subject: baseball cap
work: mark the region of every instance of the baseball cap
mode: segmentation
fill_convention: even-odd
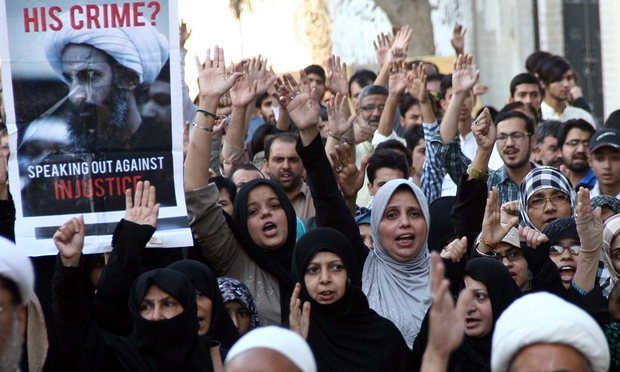
[[[595,132],[590,140],[589,149],[590,152],[596,151],[598,149],[605,146],[609,146],[616,149],[620,149],[620,131],[613,129],[602,129]]]

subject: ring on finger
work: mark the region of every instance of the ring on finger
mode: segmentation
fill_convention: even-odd
[[[336,174],[337,173],[341,173],[343,169],[342,165],[339,165],[335,167]]]

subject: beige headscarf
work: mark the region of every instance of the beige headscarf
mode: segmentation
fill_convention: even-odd
[[[620,276],[620,275],[613,265],[613,261],[611,257],[611,246],[614,240],[620,233],[620,215],[615,215],[607,220],[604,225],[603,238],[603,260],[606,267],[610,274],[610,288],[614,287]]]

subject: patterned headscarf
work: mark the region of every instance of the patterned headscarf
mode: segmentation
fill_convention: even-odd
[[[571,215],[575,216],[576,200],[576,194],[569,181],[560,171],[552,167],[539,167],[530,171],[523,180],[520,185],[519,199],[520,225],[524,227],[527,226],[539,231],[533,224],[527,212],[527,203],[530,197],[539,190],[548,189],[556,189],[570,196],[571,208]]]
[[[249,312],[251,317],[250,330],[251,330],[260,326],[258,313],[255,306],[253,297],[246,285],[236,279],[228,277],[218,277],[217,279],[224,304],[230,301],[235,301],[239,303]]]
[[[614,214],[620,214],[620,200],[615,197],[607,195],[599,195],[591,199],[591,206],[592,210],[596,209],[597,207],[601,207],[605,206],[614,212]]]
[[[620,233],[620,215],[615,215],[607,220],[604,225],[603,238],[602,256],[605,266],[609,272],[611,281],[610,288],[614,287],[620,276],[617,270],[615,270],[611,256],[611,246],[614,240]]]

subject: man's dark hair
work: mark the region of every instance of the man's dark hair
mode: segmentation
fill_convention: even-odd
[[[532,116],[533,117],[537,118],[538,121],[539,117],[539,116],[536,110],[531,104],[522,102],[520,101],[514,101],[507,104],[503,107],[502,107],[498,113],[498,115],[503,113],[520,110],[526,110],[530,112]],[[496,120],[493,121],[497,122]]]
[[[367,174],[368,179],[371,184],[375,181],[377,170],[381,168],[387,168],[401,171],[405,178],[407,178],[409,174],[406,161],[402,155],[393,151],[393,150],[384,149],[382,150],[375,151],[368,161]]]
[[[231,170],[229,179],[232,181],[233,175],[239,170],[256,171],[260,173],[262,178],[264,178],[264,176],[262,172],[255,166],[251,163],[244,163],[236,166]]]
[[[528,73],[520,73],[513,78],[510,83],[510,96],[513,97],[515,93],[517,86],[523,84],[534,84],[538,86],[539,92],[542,92],[538,78],[532,74]]]
[[[413,106],[417,105],[420,106],[420,104],[419,100],[415,98],[408,94],[403,94],[401,97],[399,104],[399,108],[400,114],[401,117],[405,117],[406,112]]]
[[[261,151],[265,151],[265,145],[269,137],[273,136],[277,129],[271,124],[266,123],[261,125],[255,130],[250,143],[249,149],[251,152],[250,156],[252,157]]]
[[[376,73],[372,71],[363,69],[357,71],[350,77],[348,82],[349,92],[349,96],[351,96],[351,86],[354,81],[356,83],[362,88],[373,84],[377,77]]]
[[[497,116],[496,123],[498,124],[503,121],[508,119],[517,118],[522,119],[525,123],[526,132],[533,136],[534,132],[534,121],[529,117],[521,112],[517,111],[508,111],[506,112],[500,112]]]
[[[269,93],[266,92],[261,95],[261,96],[257,98],[255,102],[255,106],[256,108],[260,108],[262,106],[262,102],[270,96]]]
[[[269,160],[271,145],[276,141],[292,144],[296,144],[299,136],[295,133],[289,132],[285,132],[283,133],[278,133],[268,138],[265,142],[265,159]]]
[[[18,306],[21,304],[22,300],[17,284],[13,281],[1,275],[0,276],[0,288],[4,289],[4,290],[8,291],[11,297],[11,304],[14,306]]]
[[[439,98],[441,99],[445,99],[445,97],[446,93],[449,88],[452,88],[452,74],[446,74],[441,81],[439,94]]]
[[[415,147],[419,145],[420,141],[424,141],[424,133],[423,129],[421,125],[417,125],[412,127],[405,132],[405,139],[407,144],[407,148],[413,153]]]
[[[409,169],[412,165],[412,154],[410,150],[401,142],[395,139],[390,139],[392,140],[387,140],[383,142],[376,146],[375,151],[384,149],[393,151],[404,156],[405,156],[406,161]]]
[[[541,60],[552,56],[552,54],[548,52],[544,51],[536,51],[534,52],[528,56],[525,62],[525,67],[528,72],[532,74],[536,74],[538,64]]]
[[[308,75],[311,74],[315,74],[319,76],[323,81],[324,84],[326,80],[326,75],[325,70],[321,66],[313,64],[314,65],[310,65],[303,69],[307,76]]]
[[[578,129],[587,132],[589,132],[591,137],[595,133],[595,129],[586,121],[582,119],[570,119],[563,123],[563,129],[558,139],[558,147],[562,147],[566,140],[568,133],[573,129]]]
[[[536,144],[542,144],[545,138],[550,136],[555,138],[559,140],[559,138],[561,135],[564,124],[557,120],[547,120],[538,124],[536,139]]]
[[[217,176],[211,179],[211,181],[215,183],[217,188],[220,193],[222,189],[226,189],[227,190],[231,200],[234,203],[237,191],[236,186],[230,179],[222,176]]]
[[[549,84],[561,80],[563,75],[568,71],[571,70],[571,66],[569,62],[564,58],[560,56],[555,55],[544,59],[539,62],[536,73],[540,80],[546,84]]]

